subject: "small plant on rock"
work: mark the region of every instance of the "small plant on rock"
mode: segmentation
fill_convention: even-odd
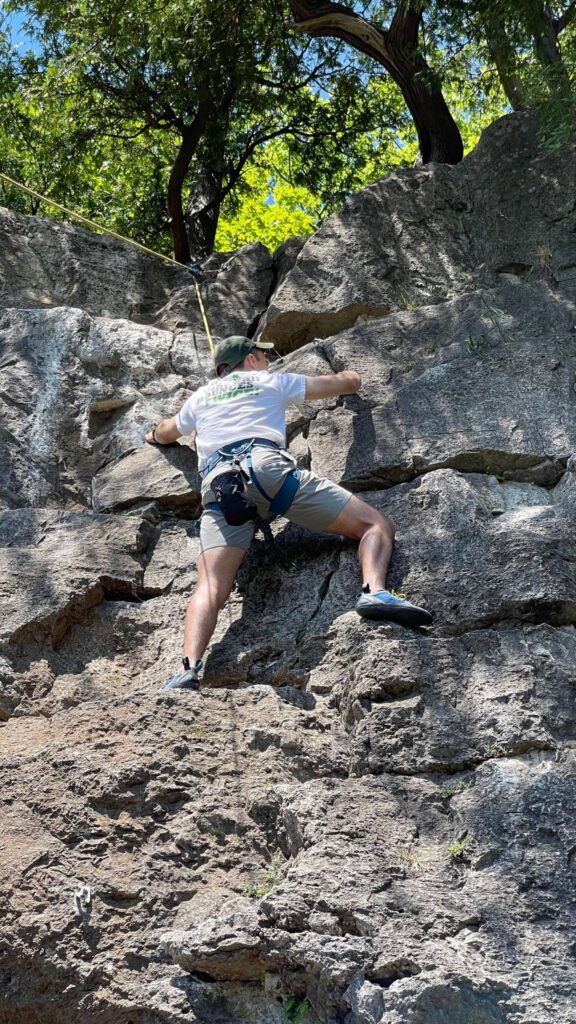
[[[487,333],[482,333],[477,335],[471,334],[468,335],[468,339],[467,346],[468,350],[471,354],[480,355],[482,352],[489,339]]]
[[[461,792],[462,792],[471,787],[471,781],[459,780],[459,781],[450,786],[446,786],[440,790],[440,794],[443,799],[449,799]]]
[[[261,899],[271,891],[275,886],[279,885],[282,879],[279,873],[279,867],[277,863],[273,861],[270,865],[267,871],[263,872],[258,881],[245,885],[242,890],[243,894],[252,899]]]
[[[458,861],[462,862],[465,858],[465,853],[470,842],[470,837],[464,836],[462,839],[455,842],[447,849],[447,854],[451,859],[453,861]]]
[[[299,1000],[295,997],[291,997],[283,1003],[283,1018],[286,1024],[300,1024],[304,1016],[310,1008],[310,1004],[306,998]]]
[[[415,868],[421,868],[422,864],[415,854],[409,849],[400,849],[398,854],[399,858],[407,864]]]

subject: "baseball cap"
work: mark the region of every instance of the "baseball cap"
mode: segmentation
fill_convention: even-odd
[[[222,365],[229,371],[233,369],[240,364],[249,353],[255,348],[266,350],[271,350],[274,346],[272,342],[264,342],[256,341],[243,336],[229,336],[219,341],[215,346],[214,360],[217,371]]]

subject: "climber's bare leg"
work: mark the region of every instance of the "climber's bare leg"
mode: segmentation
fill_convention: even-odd
[[[395,528],[392,520],[353,494],[342,510],[329,526],[326,532],[339,534],[359,542],[358,555],[361,568],[363,584],[368,584],[372,593],[386,588],[386,578],[394,544]]]
[[[224,606],[233,588],[237,572],[246,552],[243,548],[223,546],[209,549],[201,554],[198,565],[198,582],[187,609],[184,636],[184,654],[189,660],[191,665],[202,658],[215,629],[219,612]]]

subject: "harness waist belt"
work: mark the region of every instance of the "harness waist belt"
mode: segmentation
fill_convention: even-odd
[[[207,475],[221,460],[248,452],[255,446],[261,446],[279,449],[280,445],[272,440],[264,438],[254,437],[241,440],[225,445],[218,449],[209,457],[205,466],[200,472],[201,477]]]

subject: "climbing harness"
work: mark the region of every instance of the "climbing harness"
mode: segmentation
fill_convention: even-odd
[[[229,525],[238,525],[256,518],[256,506],[245,493],[244,480],[249,478],[259,492],[269,504],[268,514],[266,518],[268,522],[286,513],[293,501],[299,487],[301,474],[298,468],[291,469],[274,498],[268,495],[258,480],[252,461],[252,449],[256,447],[281,448],[278,444],[268,439],[255,437],[246,439],[223,446],[211,455],[201,474],[203,478],[221,462],[230,463],[234,468],[221,475],[228,478],[219,489],[220,493],[218,501],[208,503],[205,507],[213,511],[221,511]],[[211,489],[218,495],[216,479]],[[244,460],[248,473],[243,470],[241,464]],[[235,518],[231,520],[227,516],[231,514]],[[237,518],[243,514],[245,518]]]
[[[91,228],[120,240],[139,250],[152,255],[170,264],[189,271],[193,277],[196,294],[210,350],[213,357],[215,356],[215,349],[199,285],[202,278],[202,272],[198,263],[183,264],[163,254],[157,252],[144,245],[124,236],[93,221],[77,213],[21,183],[0,171],[0,178],[15,187],[20,189],[38,200],[59,210]]]

